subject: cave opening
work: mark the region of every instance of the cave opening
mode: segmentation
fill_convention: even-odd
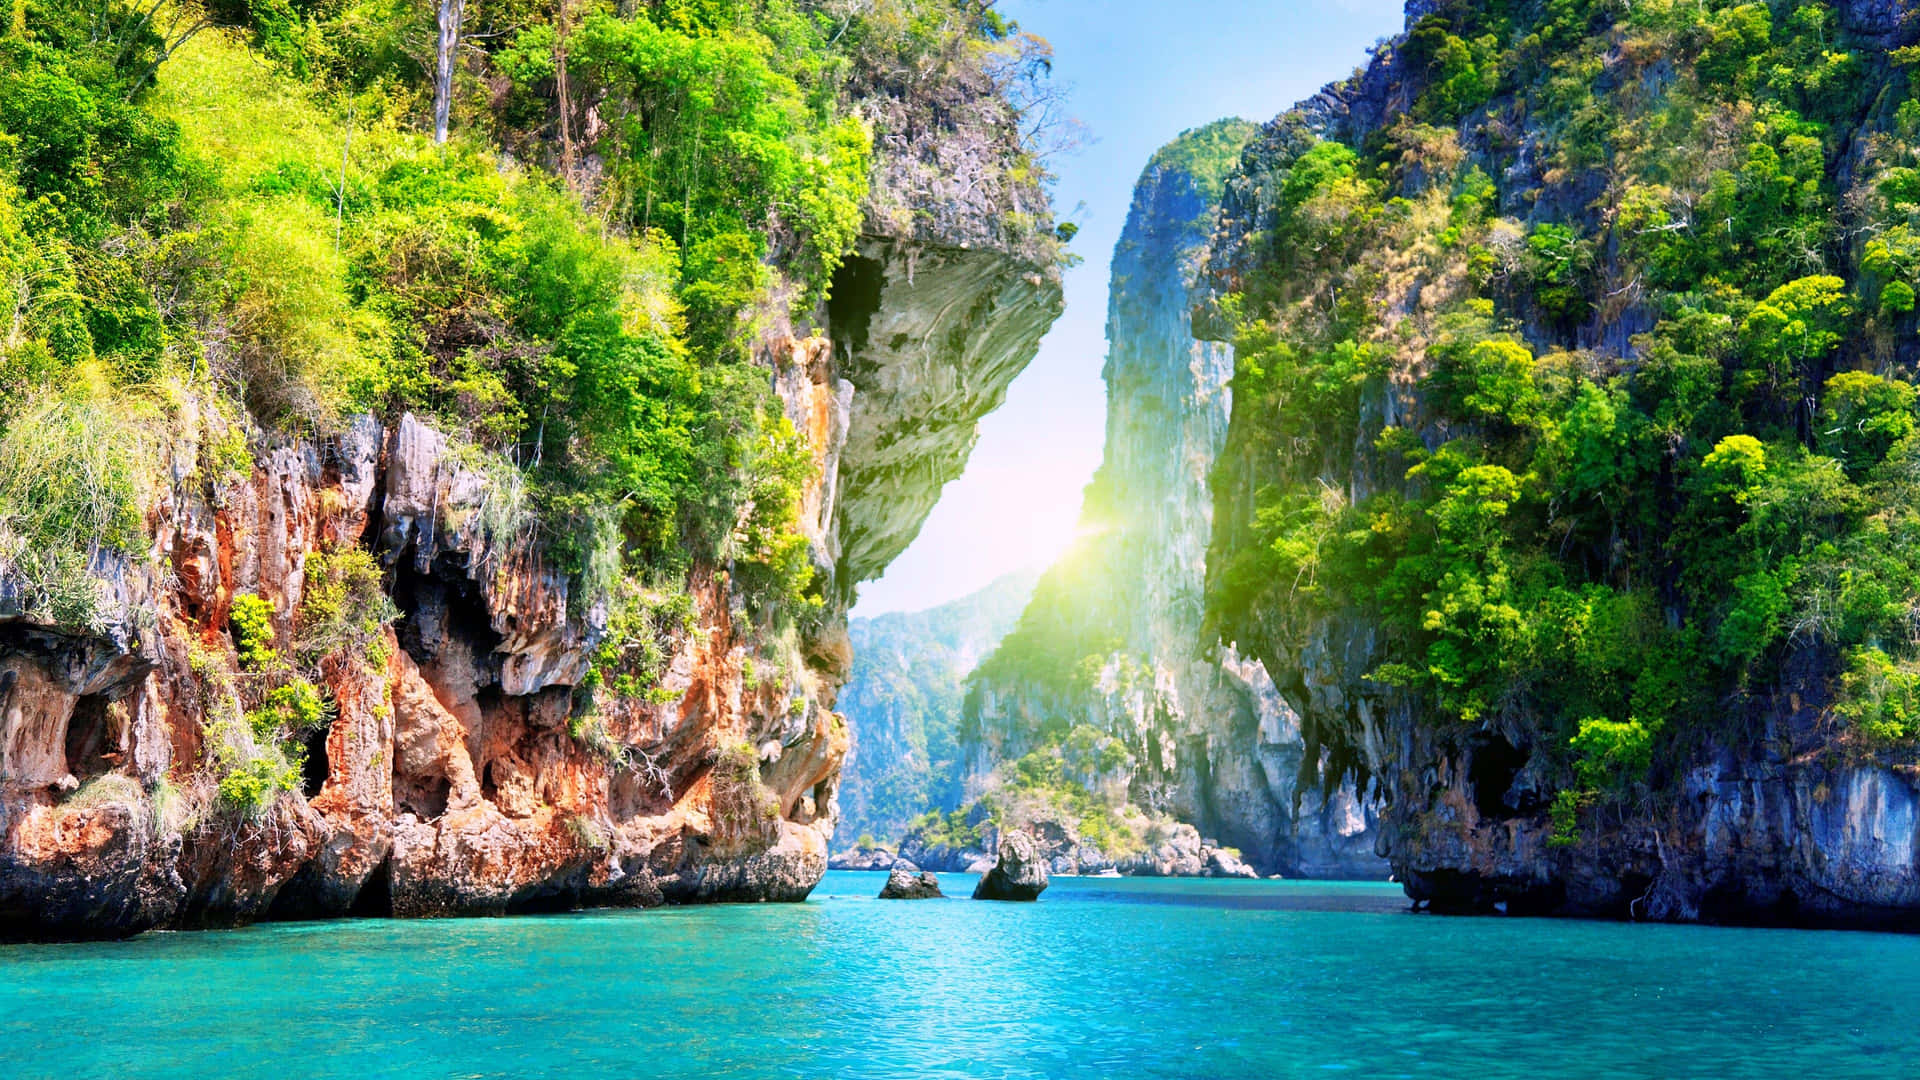
[[[390,918],[393,914],[392,881],[392,857],[389,853],[387,858],[383,859],[362,885],[348,911],[349,917],[370,918]]]
[[[304,797],[311,799],[319,795],[331,771],[331,763],[328,754],[328,739],[331,729],[323,726],[304,736],[305,755],[302,764],[302,788]]]
[[[547,914],[560,914],[579,910],[583,903],[576,889],[566,886],[542,889],[510,900],[506,909],[509,915]]]
[[[410,546],[399,560],[391,596],[403,614],[394,629],[400,645],[418,665],[427,663],[454,643],[466,644],[482,667],[502,640],[494,628],[478,583],[468,576],[464,557],[445,553],[435,560],[431,572],[423,574],[414,568]]]
[[[394,795],[397,812],[413,813],[420,821],[432,821],[444,815],[451,796],[451,781],[445,776],[405,778],[396,774]]]
[[[1470,752],[1468,779],[1471,796],[1480,817],[1489,820],[1507,820],[1520,815],[1509,795],[1519,771],[1524,767],[1529,755],[1503,738],[1497,736],[1473,745]]]
[[[880,307],[886,277],[885,266],[879,261],[854,254],[845,259],[834,275],[828,302],[828,320],[838,355],[844,363],[867,355],[872,320]]]
[[[79,696],[69,718],[65,735],[64,750],[68,771],[81,782],[104,774],[112,768],[114,763],[108,756],[116,749],[109,735],[111,698],[104,693]]]
[[[1612,914],[1616,917],[1631,921],[1646,917],[1649,912],[1649,905],[1655,878],[1650,874],[1630,870],[1619,876],[1619,889]]]

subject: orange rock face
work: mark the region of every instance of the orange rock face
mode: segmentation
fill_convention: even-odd
[[[481,533],[461,525],[483,485],[451,460],[438,433],[408,416],[387,431],[364,419],[339,440],[262,453],[252,476],[218,491],[181,486],[156,515],[158,567],[115,567],[126,600],[106,635],[73,636],[16,619],[0,626],[0,935],[76,937],[349,913],[427,915],[686,900],[803,898],[822,872],[845,726],[823,705],[836,685],[807,670],[748,686],[729,593],[710,573],[695,575],[693,630],[672,635],[665,694],[611,702],[585,731],[578,687],[605,614],[570,615],[566,580],[530,549],[493,550]],[[251,593],[272,603],[277,641],[297,635],[308,558],[341,544],[369,545],[380,558],[401,617],[359,656],[327,655],[316,668],[332,716],[308,741],[304,792],[283,792],[262,811],[238,815],[220,800],[217,725],[260,699],[225,627],[236,594]],[[755,755],[745,780],[753,806],[772,808],[747,845],[715,843],[710,772],[725,753]]]
[[[655,634],[659,654],[639,685],[591,671],[610,624],[606,599],[573,597],[573,584],[526,535],[488,533],[489,485],[431,427],[408,414],[389,426],[363,416],[326,439],[253,438],[250,475],[210,479],[190,439],[166,452],[146,557],[96,559],[104,616],[85,632],[34,623],[0,566],[0,939],[120,936],[154,927],[225,925],[266,918],[483,913],[672,902],[803,899],[823,875],[849,733],[832,706],[851,659],[844,619],[855,589],[909,543],[946,481],[960,474],[980,420],[1030,359],[1061,304],[1058,276],[1004,250],[866,240],[835,286],[831,337],[768,332],[761,357],[788,418],[808,442],[817,469],[801,500],[801,522],[828,607],[804,632],[776,635],[745,622],[726,574],[698,566],[684,584],[692,615]],[[346,647],[308,648],[308,565],[355,548],[373,556],[394,619]],[[272,671],[241,665],[230,622],[239,596],[266,601],[274,642],[300,655]],[[325,713],[293,728],[264,710],[297,679],[317,684]],[[184,401],[198,429],[218,436],[226,422]]]

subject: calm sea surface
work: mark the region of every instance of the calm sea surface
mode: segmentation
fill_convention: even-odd
[[[832,872],[806,905],[734,906],[491,920],[285,924],[230,932],[158,934],[114,945],[0,946],[0,1078],[111,1078],[772,1077],[814,1078],[1439,1076],[1446,1077],[1908,1077],[1920,1074],[1920,938],[1877,934],[1725,929],[1406,915],[1398,887],[1368,884],[1058,879],[1036,905],[874,901],[881,875]],[[944,874],[946,891],[965,897],[974,879]]]

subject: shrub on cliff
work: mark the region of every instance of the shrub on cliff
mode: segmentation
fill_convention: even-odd
[[[1911,739],[1920,733],[1920,673],[1912,661],[1898,663],[1878,648],[1861,648],[1849,653],[1841,680],[1843,696],[1835,711],[1853,723],[1869,740],[1885,743]]]
[[[759,851],[770,846],[779,839],[781,815],[778,801],[760,778],[760,752],[749,743],[737,741],[723,744],[716,749],[710,773],[712,838],[716,846],[725,851],[736,853]]]
[[[218,783],[217,791],[221,808],[244,818],[259,818],[269,814],[282,793],[299,792],[301,783],[301,761],[290,759],[276,747],[271,747],[253,756],[241,756],[237,753],[222,763],[225,770]]]
[[[255,736],[276,742],[293,735],[306,734],[329,723],[328,707],[316,685],[305,680],[293,680],[270,691],[261,707],[247,714]]]
[[[212,720],[204,729],[204,757],[213,785],[211,798],[217,809],[232,818],[255,821],[270,814],[282,794],[301,792],[303,780],[304,749],[289,737],[279,710],[257,710],[250,715]],[[238,709],[237,699],[215,704],[218,710]]]
[[[648,589],[629,579],[617,586],[610,600],[606,630],[593,655],[582,689],[597,692],[603,689],[616,697],[662,702],[674,695],[661,686],[675,641],[695,631],[693,597],[677,589]]]
[[[272,603],[257,595],[248,593],[233,596],[229,618],[238,660],[243,669],[259,671],[273,666],[279,662],[281,656],[275,646],[276,634],[273,624],[274,610]]]
[[[115,391],[90,369],[62,394],[43,393],[19,401],[13,422],[0,433],[0,565],[17,586],[23,612],[72,629],[94,629],[101,615],[100,585],[91,572],[100,556],[129,556],[143,547],[143,516],[150,484],[144,459],[149,452],[148,429],[158,411],[144,395]]]
[[[329,656],[344,655],[373,669],[384,668],[381,634],[400,614],[385,590],[382,571],[370,553],[357,546],[341,545],[308,554],[300,606],[297,614],[295,636],[302,661],[311,667]]]

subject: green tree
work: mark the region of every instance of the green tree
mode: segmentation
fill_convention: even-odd
[[[1861,372],[1841,372],[1826,382],[1821,413],[1820,440],[1846,467],[1849,474],[1857,477],[1882,461],[1894,444],[1914,433],[1916,390],[1912,384]]]
[[[1745,357],[1743,389],[1763,389],[1770,398],[1776,399],[1784,391],[1801,392],[1802,384],[1813,378],[1819,363],[1839,345],[1852,308],[1845,281],[1828,274],[1797,279],[1777,288],[1747,316],[1742,328]]]

